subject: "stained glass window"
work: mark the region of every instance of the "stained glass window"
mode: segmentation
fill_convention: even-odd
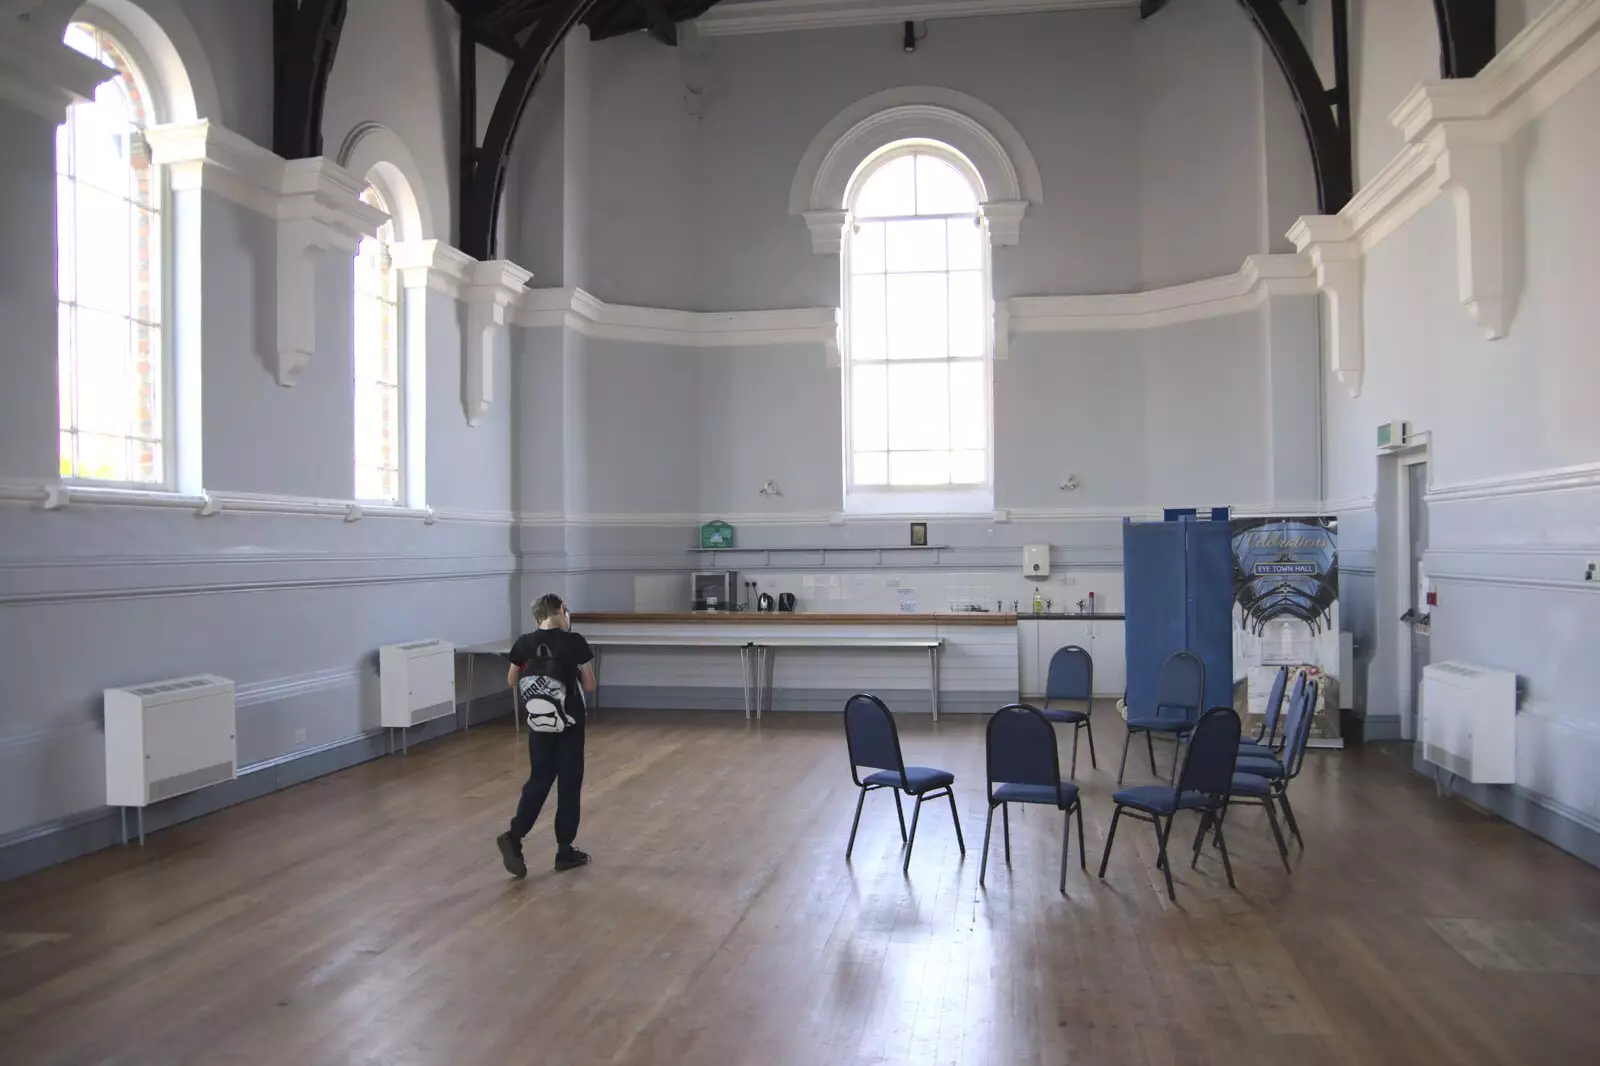
[[[989,476],[988,326],[989,282],[978,190],[963,171],[937,151],[915,148],[887,154],[855,182],[846,252],[847,372],[846,393],[851,487],[868,488],[952,488],[985,485]]]
[[[402,472],[403,397],[400,352],[400,313],[399,280],[391,258],[396,229],[391,218],[374,235],[361,239],[355,259],[354,384],[355,413],[355,496],[360,500],[398,502],[401,496]],[[369,185],[360,199],[380,210],[391,211],[379,190]]]
[[[66,45],[117,70],[117,75],[99,86],[92,101],[72,106],[56,135],[57,176],[60,476],[120,483],[164,484],[168,478],[163,327],[161,181],[145,150],[143,130],[155,121],[148,85],[117,41],[93,25],[73,22],[64,35]]]

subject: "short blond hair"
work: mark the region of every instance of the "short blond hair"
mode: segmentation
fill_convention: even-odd
[[[553,593],[548,593],[541,596],[533,602],[531,606],[536,624],[541,625],[547,621],[559,615],[566,605],[560,596]]]

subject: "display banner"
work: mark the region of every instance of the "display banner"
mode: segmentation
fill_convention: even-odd
[[[1272,679],[1281,665],[1290,668],[1286,692],[1291,691],[1297,671],[1305,671],[1320,684],[1309,743],[1320,747],[1341,745],[1339,706],[1340,658],[1336,517],[1261,517],[1231,519],[1230,531],[1234,565],[1234,600],[1233,605],[1235,678],[1244,681],[1245,689],[1236,699],[1247,737],[1259,729]]]

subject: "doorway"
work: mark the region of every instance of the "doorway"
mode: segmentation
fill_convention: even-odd
[[[1431,661],[1431,606],[1428,601],[1430,587],[1424,564],[1429,538],[1427,501],[1428,477],[1427,453],[1423,450],[1399,456],[1397,486],[1400,498],[1397,502],[1397,577],[1402,584],[1396,600],[1405,608],[1400,617],[1400,645],[1397,649],[1397,665],[1402,674],[1400,690],[1404,697],[1400,718],[1401,734],[1404,739],[1415,740],[1419,734],[1423,670]]]

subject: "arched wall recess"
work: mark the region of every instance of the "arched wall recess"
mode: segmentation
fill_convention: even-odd
[[[803,155],[791,186],[789,213],[802,216],[811,232],[814,251],[820,254],[838,253],[846,217],[845,200],[851,178],[864,161],[887,145],[906,140],[930,140],[945,143],[965,156],[979,173],[984,191],[983,213],[994,245],[1013,245],[1019,242],[1021,223],[1028,206],[1044,202],[1043,188],[1038,167],[1021,134],[997,111],[970,95],[941,87],[915,86],[888,90],[868,96],[844,109],[820,130]]]

